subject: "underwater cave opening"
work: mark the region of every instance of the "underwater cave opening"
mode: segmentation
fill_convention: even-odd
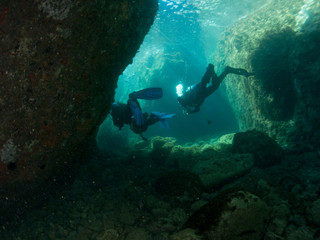
[[[0,239],[190,239],[210,238],[229,239],[261,239],[266,236],[277,236],[282,239],[316,239],[320,236],[319,139],[319,96],[320,31],[297,35],[288,30],[272,32],[260,44],[244,44],[251,38],[242,38],[243,27],[254,26],[245,21],[236,25],[238,31],[232,32],[225,40],[227,50],[216,46],[217,41],[226,28],[264,5],[266,0],[159,0],[160,7],[156,20],[135,58],[119,78],[114,102],[126,103],[130,93],[148,87],[163,87],[163,97],[154,101],[148,100],[139,100],[144,112],[156,111],[176,114],[169,121],[170,129],[162,129],[157,122],[149,128],[144,135],[151,141],[145,142],[126,125],[120,132],[108,116],[101,126],[96,139],[100,149],[89,139],[90,146],[77,145],[76,150],[85,149],[82,159],[70,158],[70,151],[63,151],[63,155],[73,160],[61,166],[71,171],[61,171],[58,176],[44,173],[60,163],[58,158],[42,157],[34,167],[43,176],[45,191],[37,190],[40,194],[29,193],[17,204],[4,194],[0,194],[2,203]],[[247,54],[248,45],[257,47],[247,64],[256,74],[253,80],[244,81],[243,93],[237,78],[227,77],[222,88],[206,99],[198,113],[185,116],[177,101],[176,86],[181,83],[186,86],[199,82],[209,62],[215,64],[219,76],[225,64],[246,65]],[[255,117],[245,112],[250,102],[265,104],[261,111],[269,124],[272,120],[280,122],[297,117],[291,137],[296,144],[294,151],[284,150],[267,134],[255,130],[222,137],[216,146],[214,140],[222,135],[238,131],[238,123],[224,94],[230,89],[239,92],[240,98],[235,94],[233,106],[239,107],[237,112],[246,116],[251,121]],[[12,174],[20,171],[22,164],[8,161],[6,166]],[[11,160],[16,148],[8,139],[4,152]],[[273,18],[257,16],[263,22],[274,24]],[[274,105],[267,105],[266,95],[273,95]],[[270,129],[277,134],[277,130],[292,130],[286,127]],[[273,6],[271,14],[284,12]],[[300,146],[306,143],[308,151],[302,152]],[[27,181],[23,191],[30,192]],[[155,136],[174,137],[179,145],[172,139]],[[287,19],[293,19],[287,11]],[[120,7],[127,10],[126,3]],[[138,142],[135,149],[129,148]],[[45,127],[51,125],[44,120]],[[291,1],[285,4],[294,5]]]
[[[226,28],[252,13],[266,2],[261,1],[253,2],[248,0],[244,2],[232,3],[228,1],[200,1],[192,2],[185,0],[180,1],[172,0],[160,0],[158,13],[150,30],[135,57],[132,64],[128,66],[119,78],[114,101],[123,103],[127,102],[129,93],[149,87],[161,87],[163,91],[163,98],[156,100],[139,100],[143,112],[151,113],[153,111],[176,114],[169,121],[169,129],[163,129],[157,123],[149,127],[144,135],[147,139],[155,136],[172,137],[176,138],[178,143],[182,144],[217,138],[224,134],[237,132],[239,129],[237,121],[230,105],[219,89],[206,99],[202,105],[200,112],[186,116],[177,100],[176,85],[183,84],[185,88],[199,82],[204,74],[209,63],[218,64],[214,62],[217,43]],[[125,126],[120,130],[113,125],[110,114],[100,127],[97,137],[98,147],[105,150],[112,150],[127,147],[142,139],[131,131],[129,126]],[[230,6],[236,6],[238,7],[230,10]],[[224,69],[218,69],[217,75]]]

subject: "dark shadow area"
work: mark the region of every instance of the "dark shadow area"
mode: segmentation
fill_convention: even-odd
[[[29,188],[28,183],[25,183],[24,193],[22,194],[12,195],[13,190],[9,189],[9,194],[7,189],[0,187],[0,225],[1,223],[0,239],[16,239],[7,237],[12,233],[18,229],[21,224],[34,224],[35,219],[31,215],[36,212],[42,213],[44,221],[48,220],[47,209],[51,202],[58,201],[57,205],[63,204],[65,197],[72,189],[74,182],[78,177],[78,172],[87,162],[94,161],[101,158],[101,154],[96,145],[95,141],[90,141],[87,149],[77,161],[72,161],[61,170],[60,174],[56,174],[49,177],[44,181],[38,184],[38,186],[32,185]],[[40,165],[39,169],[45,169],[47,165]],[[30,236],[26,235],[24,239],[32,239]],[[51,216],[54,216],[54,212]]]
[[[319,129],[320,115],[319,111],[320,107],[320,78],[319,74],[320,58],[320,30],[316,30],[311,32],[307,32],[301,36],[298,48],[299,51],[297,59],[297,66],[295,76],[296,87],[299,91],[299,102],[301,106],[296,112],[295,127],[295,131],[289,135],[289,141],[294,143],[293,148],[297,151],[312,151],[320,148],[319,147],[320,135],[318,129]],[[310,24],[312,24],[311,20]]]
[[[296,98],[296,93],[294,87],[293,70],[293,61],[292,54],[294,54],[295,45],[297,40],[297,36],[292,29],[288,28],[278,32],[273,32],[267,33],[264,39],[260,42],[260,46],[254,51],[250,58],[253,71],[256,73],[256,78],[261,81],[261,84],[266,93],[271,96],[272,100],[267,102],[266,101],[262,102],[261,111],[268,119],[272,120],[285,121],[291,119],[293,115],[297,99]]]
[[[267,119],[275,121],[283,121],[294,120],[294,126],[288,135],[288,141],[290,144],[290,148],[300,152],[307,151],[312,151],[319,148],[319,135],[317,131],[320,119],[319,109],[320,107],[320,78],[319,74],[320,54],[320,33],[319,22],[320,16],[317,14],[311,14],[306,22],[298,32],[294,32],[292,29],[288,28],[278,32],[271,32],[267,33],[260,43],[258,48],[254,51],[250,57],[252,68],[256,74],[256,78],[262,89],[259,93],[258,99],[261,112]]]

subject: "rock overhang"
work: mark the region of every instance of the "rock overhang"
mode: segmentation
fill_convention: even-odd
[[[8,1],[0,4],[0,70],[1,83],[0,90],[0,187],[4,197],[22,195],[38,186],[60,172],[71,167],[81,155],[91,137],[107,115],[113,100],[117,79],[126,66],[131,63],[134,56],[153,22],[158,6],[155,0],[123,1],[73,1],[51,0],[34,0],[30,2],[20,1]]]

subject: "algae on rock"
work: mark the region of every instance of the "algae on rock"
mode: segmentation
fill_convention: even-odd
[[[312,150],[319,149],[320,133],[315,130],[320,119],[319,113],[320,101],[318,92],[320,92],[318,68],[320,61],[320,48],[318,43],[320,26],[319,22],[320,8],[320,2],[297,0],[290,1],[282,0],[273,0],[254,13],[240,20],[226,31],[219,43],[218,52],[214,57],[220,71],[225,65],[244,68],[257,74],[247,79],[233,75],[228,76],[221,85],[221,89],[225,94],[233,109],[239,124],[240,131],[255,129],[265,132],[286,148],[297,150]]]

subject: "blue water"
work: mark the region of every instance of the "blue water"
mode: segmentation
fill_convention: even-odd
[[[157,135],[175,137],[179,143],[183,143],[203,139],[207,139],[238,131],[238,124],[229,104],[221,93],[219,89],[206,99],[199,113],[186,116],[182,114],[182,107],[177,103],[176,86],[181,83],[186,87],[198,83],[201,79],[208,64],[215,54],[217,43],[225,29],[238,22],[238,20],[246,17],[265,5],[268,1],[237,0],[218,1],[160,0],[159,5],[159,10],[154,23],[134,59],[119,78],[115,101],[126,103],[130,92],[149,87],[162,87],[164,92],[163,98],[155,101],[140,100],[143,112],[157,111],[176,114],[169,122],[171,128],[163,130],[158,124],[150,126],[144,134],[147,138]],[[98,135],[98,142],[102,148],[108,148],[110,144],[109,138],[111,130],[116,135],[117,129],[109,127],[113,122],[109,119],[102,126]],[[118,134],[128,135],[134,137],[127,128]]]

